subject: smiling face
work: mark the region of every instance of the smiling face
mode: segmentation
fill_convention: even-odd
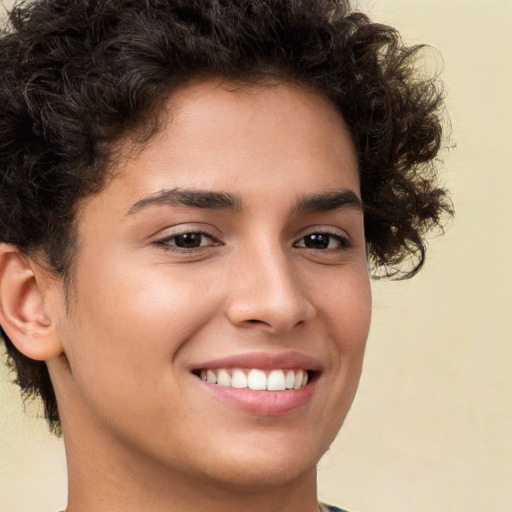
[[[60,404],[65,436],[73,454],[82,454],[80,465],[96,458],[113,468],[117,465],[143,472],[143,467],[225,486],[281,486],[313,473],[317,462],[333,440],[350,407],[358,383],[369,326],[371,303],[355,150],[344,122],[329,101],[308,89],[283,84],[230,90],[229,84],[211,81],[191,85],[173,94],[168,123],[143,151],[121,161],[114,177],[101,192],[89,199],[79,212],[78,253],[75,261],[71,306],[66,313],[63,290],[55,294],[54,307],[57,330],[69,367],[60,358],[48,362]]]

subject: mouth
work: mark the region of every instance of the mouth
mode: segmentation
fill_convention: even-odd
[[[302,368],[265,370],[258,368],[222,368],[208,369],[204,368],[192,372],[202,380],[214,385],[225,387],[230,387],[238,389],[249,389],[255,391],[278,391],[295,390],[303,388],[315,377],[316,372]]]
[[[284,353],[250,353],[233,355],[198,364],[190,370],[202,390],[215,399],[236,409],[260,416],[275,416],[284,415],[300,409],[312,400],[324,368],[319,358],[296,352],[286,352]]]

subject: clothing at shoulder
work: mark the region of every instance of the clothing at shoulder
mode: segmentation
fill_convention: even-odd
[[[322,505],[325,511],[332,512],[347,512],[346,510],[339,508],[335,506],[323,504]]]
[[[348,512],[343,509],[341,509],[337,507],[324,504],[322,504],[323,509],[328,512]],[[67,512],[64,510],[62,510],[58,512]]]

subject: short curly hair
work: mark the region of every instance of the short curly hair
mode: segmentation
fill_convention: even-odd
[[[306,84],[323,93],[340,112],[350,130],[357,151],[368,255],[375,275],[401,278],[413,276],[424,263],[427,231],[440,226],[451,208],[447,193],[436,181],[437,156],[443,142],[443,91],[440,81],[421,72],[415,62],[422,45],[405,46],[395,28],[372,22],[365,14],[353,10],[348,0],[37,0],[20,4],[12,9],[0,39],[0,242],[12,243],[28,254],[43,251],[52,270],[65,278],[69,273],[76,248],[76,211],[81,199],[100,190],[112,166],[112,158],[117,142],[128,135],[143,143],[158,131],[158,107],[176,88],[190,81],[211,76],[246,84],[280,80]],[[19,353],[3,333],[11,366],[17,371],[17,381],[26,396],[42,396],[50,428],[58,432],[60,421],[54,392],[45,363],[31,360]]]

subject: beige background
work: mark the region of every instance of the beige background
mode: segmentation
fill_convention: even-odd
[[[399,27],[408,41],[428,42],[442,53],[456,149],[445,155],[448,185],[454,193],[457,215],[444,238],[432,242],[427,266],[421,275],[407,283],[377,283],[374,288],[374,317],[363,377],[356,402],[336,442],[321,464],[319,485],[321,497],[356,512],[508,512],[512,510],[512,334],[512,228],[512,120],[512,0],[359,0],[359,5],[377,19]],[[65,463],[61,444],[47,435],[43,421],[36,418],[37,406],[24,415],[22,405],[3,368],[0,372],[0,511],[5,512],[50,512],[65,503]]]

